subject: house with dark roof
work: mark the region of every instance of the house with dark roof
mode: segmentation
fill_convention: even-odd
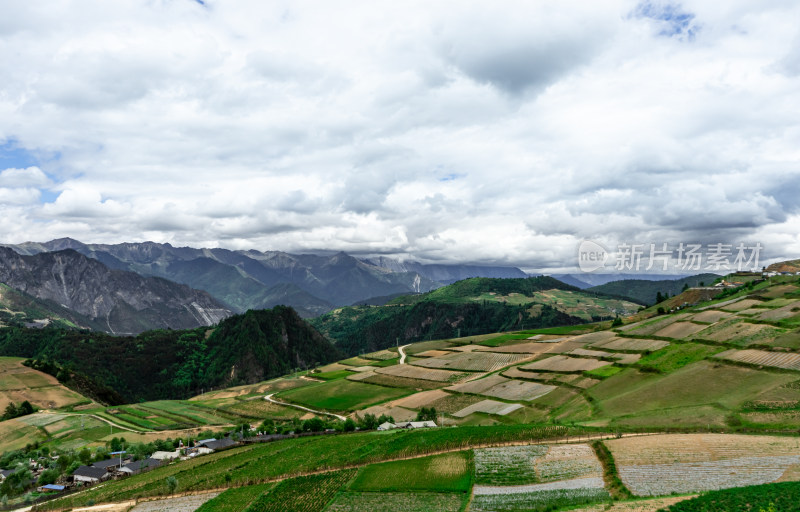
[[[214,451],[230,447],[235,445],[237,443],[235,441],[229,438],[225,438],[218,440],[211,440],[201,441],[197,443],[197,447],[204,447]]]
[[[137,461],[132,462],[121,467],[119,470],[121,473],[125,473],[131,475],[150,470],[161,465],[162,461],[157,459],[152,458],[148,458]]]
[[[73,472],[74,482],[84,482],[92,484],[105,480],[111,477],[111,473],[104,468],[93,467],[89,466],[80,466]]]
[[[125,461],[120,461],[119,458],[114,458],[95,462],[91,465],[96,468],[101,468],[108,471],[115,469],[117,469],[123,465]]]

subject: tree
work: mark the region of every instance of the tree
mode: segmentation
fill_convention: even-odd
[[[175,490],[176,490],[178,485],[178,481],[176,477],[174,476],[170,476],[165,479],[166,483],[169,493],[170,494],[174,494]]]
[[[80,460],[84,465],[88,465],[91,461],[92,457],[90,450],[86,447],[85,447],[78,452],[78,457]]]
[[[665,299],[660,291],[658,291],[656,297],[656,304],[663,302]]]
[[[363,429],[368,430],[373,430],[377,428],[379,424],[378,419],[374,414],[369,414],[369,413],[364,416],[364,418],[359,422],[359,426]]]
[[[623,325],[623,321],[622,320],[618,315],[614,320],[611,325],[611,327],[618,327]]]
[[[356,425],[352,418],[347,418],[344,423],[343,430],[346,432],[351,432],[355,430],[356,426]]]
[[[682,291],[686,291],[690,288],[689,287],[688,283],[685,283],[682,289]]]
[[[429,408],[424,407],[417,413],[416,421],[435,421],[437,418],[437,412],[434,406]]]

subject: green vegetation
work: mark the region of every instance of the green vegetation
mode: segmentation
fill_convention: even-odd
[[[614,366],[607,366],[584,372],[585,376],[604,379],[613,376],[617,374],[623,370],[623,368]]]
[[[279,306],[271,310],[250,311],[224,320],[209,335],[207,328],[178,331],[163,330],[146,332],[134,337],[111,336],[103,333],[70,330],[9,328],[0,329],[0,354],[54,361],[75,378],[91,376],[92,380],[118,391],[127,402],[165,398],[188,398],[204,389],[255,382],[289,373],[298,365],[309,367],[341,358],[341,354],[317,332],[311,328],[290,308]],[[107,396],[106,403],[120,403]]]
[[[472,484],[472,462],[471,452],[457,452],[420,458],[369,465],[362,469],[349,488],[353,491],[410,491],[469,492]]]
[[[580,488],[578,489],[562,489],[508,494],[478,495],[474,496],[470,509],[473,512],[546,512],[563,509],[569,507],[573,508],[578,505],[589,504],[609,501],[609,494],[605,489],[589,488]]]
[[[282,477],[326,469],[360,465],[447,450],[465,450],[477,445],[501,444],[513,441],[537,441],[579,432],[563,426],[500,425],[488,427],[465,427],[428,429],[382,433],[357,433],[345,435],[306,437],[271,443],[250,445],[220,452],[164,467],[91,489],[75,497],[68,496],[42,505],[48,509],[82,505],[90,498],[96,502],[119,501],[140,497],[161,495],[165,492],[163,480],[173,474],[179,481],[177,492],[183,492],[259,483]]]
[[[495,302],[443,302],[431,300],[424,300],[411,305],[363,306],[345,307],[311,320],[311,324],[335,343],[338,348],[349,353],[356,353],[363,350],[376,350],[392,346],[398,342],[402,344],[429,339],[442,339],[539,327],[581,324],[585,320],[563,313],[549,306],[543,306],[532,312],[528,305],[513,305]]]
[[[204,503],[201,507],[197,509],[197,512],[240,512],[244,510],[257,498],[271,489],[276,484],[270,483],[241,487],[231,488],[225,491],[216,497]]]
[[[657,281],[632,279],[620,280],[589,288],[587,290],[612,296],[622,297],[640,304],[652,305],[662,301],[657,300],[657,296],[669,295],[673,296],[682,292],[686,286],[693,287],[700,286],[701,281],[705,286],[710,286],[719,276],[715,274],[701,274],[693,276],[674,280],[661,280]]]
[[[677,503],[665,510],[669,512],[715,512],[723,510],[727,512],[785,512],[796,511],[800,500],[800,482],[782,482],[777,483],[711,491],[695,498]]]
[[[282,481],[275,488],[256,499],[245,511],[250,512],[317,512],[322,511],[335,495],[355,474],[356,470],[339,471],[299,477]]]
[[[342,379],[319,383],[281,393],[277,396],[285,400],[309,406],[317,409],[341,411],[360,409],[372,404],[402,397],[411,394],[411,390],[378,386]]]
[[[630,499],[634,497],[628,488],[624,484],[619,476],[613,456],[608,448],[603,442],[598,440],[591,443],[593,449],[603,467],[603,475],[606,487],[614,500],[619,500]]]
[[[718,347],[693,343],[673,343],[664,348],[645,356],[637,362],[637,366],[643,371],[647,372],[664,373],[669,373],[690,364],[705,359],[726,349],[722,347]]]
[[[469,498],[469,494],[455,493],[441,493],[425,492],[403,493],[367,493],[345,492],[337,496],[326,512],[424,512],[458,512],[464,509],[464,502]]]

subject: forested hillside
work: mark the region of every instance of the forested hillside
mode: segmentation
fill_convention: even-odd
[[[103,386],[108,386],[119,392],[126,401],[189,397],[203,389],[255,382],[284,374],[297,367],[303,368],[341,358],[340,352],[288,307],[277,307],[271,310],[252,311],[226,319],[215,328],[200,328],[189,330],[159,330],[146,332],[134,337],[116,337],[104,333],[59,329],[44,329],[8,328],[0,330],[0,355],[51,360],[68,371],[84,375]]]

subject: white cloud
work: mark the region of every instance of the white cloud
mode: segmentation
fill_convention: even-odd
[[[66,236],[101,242],[150,239],[182,244],[296,251],[323,249],[402,255],[434,261],[503,262],[531,268],[558,267],[571,258],[581,238],[597,238],[606,242],[698,239],[733,240],[762,237],[771,256],[797,256],[796,225],[799,211],[800,107],[796,20],[800,9],[794,2],[640,2],[620,0],[597,2],[440,2],[208,2],[64,1],[43,7],[21,2],[4,10],[0,28],[0,141],[12,140],[31,153],[53,155],[35,167],[0,171],[0,210],[15,222],[0,225],[0,239],[10,242]],[[60,192],[55,201],[44,205],[40,189]]]

